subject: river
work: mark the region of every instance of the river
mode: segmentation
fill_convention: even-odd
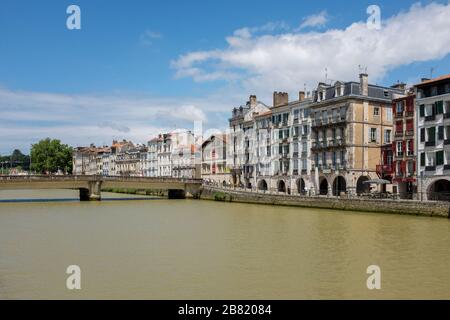
[[[364,299],[425,298],[450,299],[450,221],[446,219],[381,214],[229,203],[195,200],[171,200],[161,199],[90,202],[69,201],[78,197],[77,192],[68,190],[54,191],[0,191],[0,199],[58,198],[65,200],[58,202],[38,202],[0,203],[0,298],[7,299],[293,299]],[[81,269],[81,290],[67,290],[66,285],[66,267],[77,264]],[[370,265],[378,265],[381,269],[381,290],[368,290],[366,269]],[[104,194],[109,199],[125,197],[124,195]]]

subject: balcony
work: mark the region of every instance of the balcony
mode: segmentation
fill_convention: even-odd
[[[450,112],[447,112],[443,114],[443,118],[446,119],[450,119]]]
[[[396,130],[395,135],[396,138],[403,137],[403,133],[404,135],[403,131],[397,131]]]
[[[298,158],[299,152],[293,152],[293,158]]]
[[[392,175],[393,173],[393,166],[391,165],[376,165],[376,172],[377,174],[380,178],[387,175]]]
[[[425,147],[432,147],[436,146],[436,142],[434,141],[428,141],[426,142],[425,143]]]
[[[430,116],[425,116],[425,120],[426,122],[431,121],[435,121],[436,118],[435,115],[428,115]]]
[[[450,164],[445,164],[444,166],[444,170],[450,170]]]
[[[444,141],[444,145],[450,145],[450,139],[445,139]]]
[[[426,166],[425,169],[426,172],[435,172],[436,170],[436,166]]]
[[[293,175],[297,176],[299,171],[297,170],[299,169],[293,169]]]
[[[398,119],[399,118],[403,118],[404,116],[404,112],[402,111],[400,112],[396,112],[394,117]]]
[[[410,130],[406,130],[405,133],[406,136],[413,136],[414,134],[414,130],[412,129],[408,129]]]

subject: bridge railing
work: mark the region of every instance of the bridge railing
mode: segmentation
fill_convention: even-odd
[[[133,182],[148,182],[173,183],[175,182],[180,183],[201,184],[203,179],[182,178],[166,177],[144,177],[122,176],[113,176],[91,175],[34,175],[12,176],[0,175],[0,182],[19,181],[78,181],[110,181]]]

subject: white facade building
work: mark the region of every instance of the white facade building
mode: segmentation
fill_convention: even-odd
[[[415,86],[416,94],[416,111],[417,137],[416,142],[418,159],[416,164],[418,175],[418,190],[420,198],[424,200],[450,200],[450,75],[446,75],[441,77],[429,80],[425,79],[419,84]]]

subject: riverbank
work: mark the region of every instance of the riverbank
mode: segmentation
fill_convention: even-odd
[[[261,193],[250,192],[241,190],[226,189],[204,186],[201,195],[199,199],[208,200],[256,204],[288,206],[314,208],[355,211],[396,214],[421,216],[434,217],[449,218],[450,203],[446,202],[429,201],[424,202],[409,200],[368,199],[356,199],[317,197],[308,197],[296,195],[292,195]]]

